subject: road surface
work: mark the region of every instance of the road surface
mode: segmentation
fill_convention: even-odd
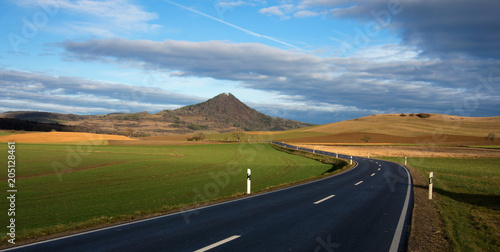
[[[116,226],[16,248],[13,251],[153,251],[352,251],[405,251],[406,247],[413,206],[412,180],[408,171],[400,165],[390,162],[359,157],[352,157],[357,166],[353,169],[332,177],[290,188],[184,212]],[[337,154],[308,150],[308,151],[335,156]],[[340,158],[351,160],[350,156],[339,155]]]

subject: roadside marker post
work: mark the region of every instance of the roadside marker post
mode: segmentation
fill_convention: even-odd
[[[352,164],[352,157],[351,155],[350,164]]]
[[[249,169],[247,169],[247,194],[250,194],[251,192],[251,170]]]
[[[433,183],[433,172],[430,172],[429,177],[429,200],[432,200]]]
[[[405,157],[405,167],[407,164],[407,157]]]

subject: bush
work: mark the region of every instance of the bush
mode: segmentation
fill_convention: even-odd
[[[432,115],[425,113],[420,113],[416,115],[417,117],[422,118],[428,118]]]
[[[187,138],[188,141],[201,141],[206,139],[206,137],[204,133],[202,132],[200,132],[196,134],[192,137],[191,138]]]

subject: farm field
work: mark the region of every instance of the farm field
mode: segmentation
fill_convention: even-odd
[[[188,205],[194,205],[219,198],[237,195],[243,195],[246,190],[246,169],[252,169],[252,192],[321,175],[330,169],[332,165],[327,165],[311,159],[289,154],[276,150],[268,144],[229,144],[173,146],[134,146],[40,144],[16,143],[16,186],[18,190],[16,202],[18,209],[16,213],[17,239],[27,239],[55,233],[90,227],[102,224],[128,220],[153,214],[185,209]],[[7,143],[0,147],[0,160],[7,160]],[[2,173],[0,177],[2,188],[7,188],[7,173]],[[2,208],[7,209],[8,203],[4,196],[1,200]],[[2,235],[2,244],[6,244],[6,236]],[[5,218],[1,225],[8,225]]]
[[[430,171],[434,172],[434,204],[436,204],[444,224],[445,234],[451,242],[454,251],[500,251],[500,158],[409,158],[407,163],[428,178]],[[404,158],[389,157],[384,159],[404,163]]]
[[[497,145],[500,143],[498,137],[492,141],[485,139],[489,134],[494,133],[499,134],[500,130],[500,117],[464,117],[436,114],[428,114],[429,117],[424,118],[411,114],[384,114],[380,115],[375,115],[339,122],[280,132],[252,132],[247,133],[254,138],[258,137],[271,139],[275,141],[283,141],[304,144],[400,144],[427,145],[431,144],[460,145]],[[362,140],[368,135],[368,139]]]
[[[97,134],[77,132],[25,132],[22,134],[10,134],[8,133],[0,134],[0,142],[32,143],[71,143],[69,142],[79,143],[84,141],[89,144],[104,144],[108,140],[133,141],[134,139],[129,138],[125,136],[117,135],[101,134]]]

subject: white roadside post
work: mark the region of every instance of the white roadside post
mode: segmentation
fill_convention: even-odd
[[[430,172],[429,177],[429,200],[432,200],[433,183],[433,172]]]
[[[338,158],[338,151],[336,154],[336,158]]]
[[[405,167],[407,164],[407,157],[405,157]]]
[[[368,158],[370,158],[370,153],[368,153]]]
[[[250,194],[251,192],[251,170],[249,169],[247,169],[247,194]]]
[[[352,164],[352,157],[351,155],[350,164]]]

